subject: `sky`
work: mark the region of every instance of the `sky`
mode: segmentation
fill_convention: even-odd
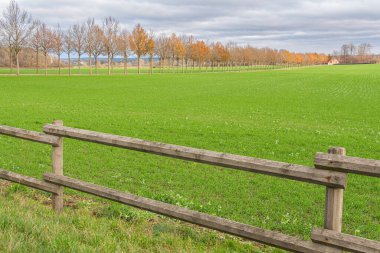
[[[380,54],[380,0],[374,0],[228,0],[104,0],[17,0],[18,4],[23,8],[29,10],[33,17],[41,20],[51,26],[55,26],[59,23],[63,28],[73,24],[83,22],[89,17],[94,17],[100,25],[106,16],[112,16],[119,20],[121,25],[130,30],[138,23],[148,30],[153,30],[155,34],[164,33],[191,34],[200,40],[225,42],[234,41],[241,45],[248,43],[256,47],[268,47],[303,52],[318,52],[331,53],[345,43],[370,43],[373,47],[372,51]],[[1,12],[9,4],[9,0],[0,0],[0,6]]]

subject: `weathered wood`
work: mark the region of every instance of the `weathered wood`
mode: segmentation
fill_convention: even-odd
[[[0,134],[6,135],[32,141],[55,146],[58,145],[58,139],[56,136],[48,135],[47,134],[33,131],[16,128],[2,125],[0,125]]]
[[[343,196],[344,190],[342,189],[326,187],[325,208],[325,214],[324,227],[327,229],[333,230],[341,232],[342,226],[343,203]],[[346,155],[346,149],[339,147],[329,148],[328,152],[331,154],[338,154],[342,156]]]
[[[58,145],[52,147],[52,165],[53,173],[57,175],[63,175],[63,138],[59,136],[58,141]],[[57,193],[53,195],[52,199],[53,205],[53,209],[57,212],[61,212],[63,209],[63,195],[64,187],[59,187],[59,189]],[[63,122],[59,120],[55,120],[52,125],[59,126],[63,126]]]
[[[37,189],[45,191],[51,193],[57,193],[59,188],[59,187],[53,184],[48,183],[44,181],[31,177],[19,174],[9,171],[2,169],[0,169],[0,178],[6,180],[24,185]]]
[[[139,139],[114,135],[85,130],[48,124],[44,126],[44,132],[49,134],[67,137],[107,145],[171,157],[214,165],[264,174],[317,184],[340,188],[345,188],[346,184],[346,177],[345,173],[333,172],[311,168],[310,167],[280,162],[223,153],[168,144],[147,141]]]
[[[314,229],[311,234],[311,238],[314,242],[337,247],[347,251],[363,253],[380,253],[380,242],[367,239],[355,236],[340,233],[335,231],[324,229]]]
[[[337,252],[337,250],[331,248],[323,245],[314,243],[310,241],[304,241],[295,237],[289,236],[278,232],[270,231],[240,223],[198,212],[177,206],[150,199],[111,189],[100,186],[64,176],[54,175],[56,174],[47,173],[43,175],[46,181],[104,198],[128,205],[188,222],[241,237],[270,245],[295,252]]]
[[[375,177],[380,177],[380,160],[376,160],[360,158],[356,157],[344,156],[333,154],[317,153],[315,157],[315,167],[321,169],[331,170],[348,173],[358,174],[370,176]]]

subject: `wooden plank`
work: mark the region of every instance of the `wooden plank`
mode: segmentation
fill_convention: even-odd
[[[48,183],[44,181],[31,177],[19,174],[9,171],[2,169],[0,169],[0,178],[6,180],[24,185],[37,189],[45,191],[53,194],[58,192],[59,187],[53,184]]]
[[[375,177],[380,177],[380,160],[376,160],[360,158],[356,157],[344,156],[333,154],[317,153],[315,157],[315,167],[320,169],[331,170],[348,173],[358,174],[370,176]]]
[[[58,145],[52,147],[52,169],[54,174],[59,175],[63,175],[63,139],[62,137],[58,137]],[[63,197],[64,187],[59,187],[58,192],[58,193],[53,195],[52,199],[53,209],[58,213],[63,211]],[[63,126],[63,122],[60,120],[55,120],[52,124],[59,126]]]
[[[328,186],[336,188],[345,188],[346,184],[346,177],[345,173],[333,172],[311,168],[306,166],[297,165],[255,158],[237,155],[223,153],[175,145],[156,142],[152,142],[134,138],[114,135],[79,129],[61,126],[56,126],[49,124],[44,126],[44,132],[50,134],[112,146],[150,153],[203,163],[253,172],[301,181]]]
[[[191,223],[241,237],[270,245],[295,252],[338,252],[337,250],[326,246],[314,243],[310,241],[304,241],[300,239],[277,232],[266,230],[214,216],[190,210],[185,208],[150,199],[111,189],[64,176],[56,175],[51,173],[47,173],[43,175],[46,181],[104,198],[159,214],[167,216]]]
[[[325,245],[329,245],[349,251],[353,252],[368,253],[380,253],[380,242],[367,239],[355,236],[344,234],[338,232],[325,229],[315,229],[312,231],[311,238],[315,243],[321,243]]]
[[[16,128],[2,125],[0,125],[0,134],[6,135],[18,138],[32,141],[55,146],[57,145],[58,139],[56,136],[46,135],[48,134],[33,131]]]
[[[342,189],[326,187],[325,210],[325,214],[324,227],[327,229],[333,230],[341,232],[342,226],[343,204],[343,198],[344,190]],[[331,154],[338,154],[342,156],[346,155],[346,151],[345,148],[339,147],[334,147],[327,150]]]

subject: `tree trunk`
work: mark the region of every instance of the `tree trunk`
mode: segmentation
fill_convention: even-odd
[[[47,53],[44,53],[45,59],[45,76],[47,76]]]
[[[114,56],[115,55],[111,54],[111,73],[113,73],[114,65]]]
[[[151,55],[150,58],[150,74],[153,74],[153,55]]]
[[[81,67],[80,64],[81,66],[80,61],[80,53],[78,56],[78,73],[81,74]]]
[[[16,74],[19,75],[20,74],[19,65],[19,52],[16,52]]]
[[[89,74],[92,75],[92,52],[89,52]]]
[[[59,75],[61,75],[61,67],[60,58],[60,54],[58,54],[58,68],[59,72],[58,70]]]
[[[127,75],[127,55],[124,51],[124,75]]]
[[[94,61],[95,67],[95,71],[97,75],[98,73],[98,65],[97,56],[94,56],[94,59],[95,63]]]
[[[140,55],[138,55],[138,74],[140,74]]]
[[[36,74],[40,73],[39,72],[39,51],[37,48],[36,53]]]
[[[110,66],[110,53],[107,54],[108,68],[108,75],[112,74],[111,73]]]
[[[71,76],[71,62],[70,53],[68,53],[68,58],[69,72],[69,76]]]
[[[11,75],[13,71],[12,60],[12,49],[9,49],[9,64]]]

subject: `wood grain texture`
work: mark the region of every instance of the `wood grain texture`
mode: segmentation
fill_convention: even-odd
[[[380,242],[367,239],[346,234],[343,234],[338,232],[325,229],[314,229],[311,235],[311,239],[315,242],[333,246],[352,252],[369,253],[380,253]]]
[[[324,228],[341,232],[342,227],[343,205],[343,198],[344,190],[342,189],[326,187],[325,207]],[[342,156],[346,155],[346,149],[341,147],[334,147],[327,150],[331,154],[338,154]]]
[[[8,126],[0,125],[0,134],[6,135],[18,138],[36,142],[40,143],[47,144],[54,146],[58,145],[58,139],[56,136],[48,135],[47,134],[33,131],[27,130],[22,129]]]
[[[54,175],[56,174],[47,173],[43,175],[46,181],[80,191],[111,200],[138,208],[167,216],[198,225],[223,232],[270,245],[280,248],[295,252],[338,252],[336,249],[308,241],[304,241],[300,239],[277,232],[266,230],[214,216],[202,213],[177,206],[154,200],[111,189],[82,181],[64,176]]]
[[[9,171],[2,169],[0,169],[0,178],[6,180],[24,185],[37,189],[45,191],[51,193],[57,193],[59,188],[57,185],[48,183],[44,181],[31,177],[23,175]]]
[[[49,134],[66,137],[112,146],[150,153],[203,163],[225,167],[263,174],[295,180],[328,186],[336,188],[345,188],[346,184],[346,177],[345,173],[334,172],[316,169],[305,166],[267,160],[250,157],[217,152],[169,144],[147,141],[139,139],[102,133],[92,131],[73,128],[56,126],[49,124],[44,126],[44,132]]]
[[[317,153],[315,157],[315,167],[319,169],[332,170],[341,172],[357,174],[375,177],[380,177],[380,161],[378,160],[367,159],[355,157],[345,156],[333,154]]]
[[[58,145],[52,147],[52,170],[54,174],[59,175],[63,175],[63,139],[62,137],[58,137],[57,143]],[[52,200],[53,208],[58,213],[63,211],[63,197],[64,187],[59,187],[57,193],[52,196]],[[53,125],[59,126],[63,126],[63,122],[59,120],[54,120]]]

